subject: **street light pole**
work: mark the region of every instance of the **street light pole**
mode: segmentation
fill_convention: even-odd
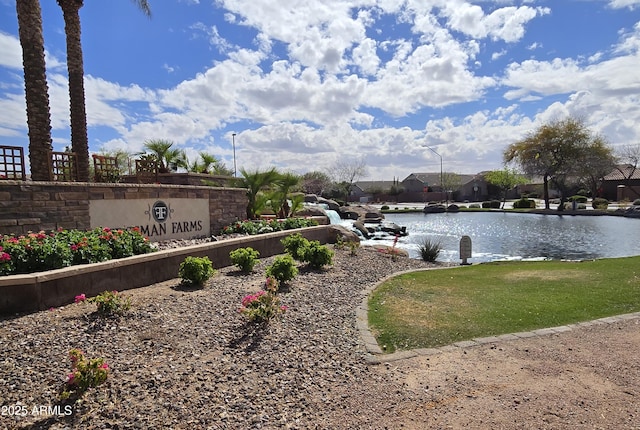
[[[433,152],[435,154],[440,158],[440,184],[443,191],[444,191],[443,176],[443,165],[442,156],[430,147],[426,146],[426,148]]]
[[[235,139],[236,133],[232,133],[232,138],[233,154],[234,172],[234,179],[237,175],[236,166],[236,156],[235,143]]]

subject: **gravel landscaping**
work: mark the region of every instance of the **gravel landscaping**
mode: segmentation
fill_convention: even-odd
[[[37,429],[205,429],[290,428],[294,429],[499,428],[639,428],[640,365],[637,360],[640,342],[638,318],[612,324],[594,324],[564,333],[468,348],[453,347],[438,354],[374,365],[367,363],[365,347],[356,329],[355,310],[364,296],[363,290],[390,274],[403,270],[440,266],[406,258],[394,259],[369,249],[360,249],[355,257],[346,250],[336,250],[335,264],[323,271],[304,270],[280,296],[288,309],[282,320],[260,329],[247,324],[238,311],[242,297],[262,288],[265,268],[273,258],[262,259],[251,275],[242,275],[233,267],[223,268],[202,290],[181,289],[178,279],[126,292],[133,299],[133,308],[121,319],[103,320],[94,315],[95,305],[84,302],[42,312],[0,320],[0,428]],[[88,390],[70,409],[58,403],[57,394],[71,368],[67,353],[73,348],[81,348],[89,358],[104,357],[112,372],[105,384]]]
[[[251,275],[243,275],[234,267],[223,268],[202,290],[182,290],[178,279],[126,292],[133,299],[133,307],[125,317],[104,320],[94,315],[95,305],[83,303],[0,321],[0,388],[5,415],[0,418],[1,425],[37,428],[211,428],[288,427],[292,428],[327,427],[377,421],[365,409],[336,421],[336,412],[345,408],[344,397],[356,391],[362,380],[370,377],[362,342],[355,327],[355,310],[362,300],[365,287],[396,271],[430,266],[424,262],[402,258],[395,260],[378,252],[362,249],[353,257],[348,250],[336,250],[335,264],[321,271],[301,270],[300,275],[281,293],[282,301],[289,309],[282,320],[260,328],[247,323],[238,310],[242,297],[263,288],[265,268],[273,258],[261,260]],[[67,416],[62,406],[58,414],[32,414],[33,407],[56,406],[58,391],[70,369],[68,350],[80,347],[88,358],[103,357],[110,366],[111,374],[104,385],[91,389],[73,407],[73,413]],[[9,406],[28,412],[25,416],[9,416]]]

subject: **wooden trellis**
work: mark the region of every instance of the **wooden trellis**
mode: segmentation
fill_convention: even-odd
[[[51,153],[51,178],[53,181],[72,182],[77,181],[78,176],[77,169],[77,158],[75,153],[65,152],[58,152],[52,151]]]
[[[136,159],[135,164],[137,183],[153,183],[158,181],[158,164],[156,160],[151,158],[147,159],[144,158],[140,159]]]
[[[25,180],[26,178],[24,156],[24,151],[22,147],[6,146],[0,145],[0,180]]]
[[[117,157],[104,156],[93,154],[94,174],[94,178],[95,182],[101,182],[114,183],[119,181],[120,173]]]

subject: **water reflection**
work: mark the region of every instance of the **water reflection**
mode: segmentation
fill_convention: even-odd
[[[408,250],[411,258],[419,258],[419,247],[426,237],[441,242],[443,249],[438,260],[443,261],[459,261],[459,243],[461,236],[467,235],[471,237],[473,245],[473,256],[470,262],[480,262],[510,259],[550,259],[579,260],[640,255],[640,219],[635,219],[605,216],[566,216],[505,213],[461,213],[424,214],[420,213],[398,214],[385,214],[386,220],[407,227],[408,236],[400,239],[398,246]]]

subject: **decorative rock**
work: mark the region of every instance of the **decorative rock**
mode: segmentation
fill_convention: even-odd
[[[364,223],[360,221],[357,221],[353,223],[353,227],[363,235],[366,239],[370,239],[370,234],[369,230],[365,227]]]
[[[317,203],[321,204],[325,204],[327,205],[329,210],[333,210],[337,212],[340,210],[340,206],[336,201],[328,199],[322,197],[318,197],[317,199]]]
[[[402,227],[394,223],[390,222],[381,223],[380,230],[384,232],[391,233],[392,235],[407,236],[408,234],[406,230],[406,227]]]
[[[366,205],[353,205],[349,206],[344,206],[339,208],[339,212],[346,215],[343,218],[359,220],[365,222],[373,222],[375,221],[367,221],[370,220],[380,220],[384,219],[384,216],[380,210],[374,207]]]
[[[337,225],[330,225],[329,237],[329,241],[334,243],[338,242],[337,238],[339,237],[343,242],[361,242],[357,234],[343,226]]]

